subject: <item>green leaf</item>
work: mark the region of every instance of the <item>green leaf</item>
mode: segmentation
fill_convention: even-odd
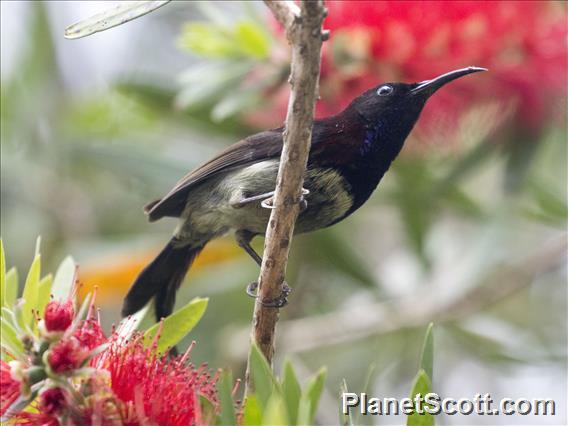
[[[301,398],[300,401],[298,411],[298,425],[310,425],[312,424],[309,420],[310,415],[311,411],[311,401],[305,398]]]
[[[182,48],[202,56],[212,58],[226,58],[263,60],[268,58],[270,51],[270,44],[271,40],[268,34],[261,25],[249,20],[242,20],[232,27],[225,24],[206,22],[192,22],[185,25],[179,43]]]
[[[430,323],[427,328],[423,344],[420,361],[420,368],[424,370],[429,378],[433,378],[433,360],[434,356],[433,347],[433,323]]]
[[[315,416],[320,397],[322,392],[327,372],[326,368],[322,368],[308,383],[302,393],[298,418],[298,425],[313,424],[313,420]]]
[[[301,389],[291,363],[288,359],[284,365],[284,376],[282,382],[282,391],[286,404],[288,416],[291,425],[297,424],[298,414],[298,408],[301,395]]]
[[[254,392],[258,397],[262,407],[266,410],[269,399],[273,392],[276,386],[276,382],[269,364],[255,342],[251,346],[250,359],[251,375],[254,386]]]
[[[202,80],[203,73],[195,72],[204,68],[198,65],[183,74],[181,78],[183,86],[182,90],[178,93],[175,99],[175,103],[177,107],[182,109],[191,108],[204,104],[209,104],[222,98],[239,86],[240,81],[244,75],[250,71],[251,65],[247,62],[224,61],[207,67],[208,71],[208,77],[206,81]]]
[[[3,316],[0,319],[0,332],[2,337],[1,341],[1,345],[4,350],[9,353],[15,358],[17,358],[23,354],[23,347],[21,341],[18,337],[15,329],[10,323],[7,317]]]
[[[264,59],[268,58],[270,51],[270,40],[262,26],[250,21],[242,21],[237,23],[235,30],[235,38],[241,49],[248,56],[258,59]]]
[[[229,117],[240,113],[244,110],[258,103],[259,101],[259,95],[252,90],[240,90],[236,89],[232,92],[230,92],[214,106],[211,112],[211,116],[213,120],[219,122],[224,120]]]
[[[236,425],[236,419],[234,403],[232,396],[233,379],[231,373],[225,370],[221,375],[217,389],[218,389],[221,408],[220,418],[221,424],[225,426]]]
[[[431,392],[431,382],[428,376],[424,370],[420,369],[415,378],[410,398],[414,401],[414,399],[417,394],[421,394],[422,397]],[[417,412],[413,412],[412,414],[407,417],[407,426],[434,426],[435,424],[434,417],[430,414],[425,412],[422,414],[418,414]],[[424,409],[424,405],[422,408]]]
[[[54,278],[51,290],[51,293],[56,300],[65,300],[69,297],[72,288],[75,282],[76,271],[77,267],[75,262],[71,256],[67,256],[61,263],[58,268]]]
[[[132,79],[121,83],[114,87],[124,94],[135,99],[146,107],[151,108],[153,112],[160,115],[162,121],[169,120],[182,126],[189,127],[213,134],[220,134],[233,137],[238,136],[245,136],[253,131],[241,121],[234,118],[230,118],[223,121],[223,125],[219,126],[218,122],[213,122],[211,118],[211,105],[203,105],[199,108],[195,108],[183,111],[183,114],[172,114],[171,106],[177,94],[177,90],[172,87],[162,87],[157,85],[153,82],[146,83]]]
[[[267,403],[263,418],[262,425],[271,426],[287,426],[291,423],[289,423],[286,415],[285,404],[282,397],[279,393],[273,393]]]
[[[41,254],[36,254],[29,271],[26,279],[22,297],[24,299],[24,303],[22,309],[23,320],[25,325],[31,325],[33,317],[32,311],[37,309],[41,266]]]
[[[12,307],[16,301],[18,292],[18,283],[19,279],[17,270],[14,266],[6,273],[6,289],[5,298],[4,302],[6,307]]]
[[[0,306],[8,306],[6,303],[6,266],[5,257],[2,238],[0,241]]]
[[[213,24],[205,22],[191,22],[184,26],[180,40],[180,46],[197,54],[209,57],[232,58],[241,56],[239,50],[235,48],[235,42],[230,33],[223,27]]]
[[[257,426],[262,424],[262,417],[263,415],[258,398],[255,394],[251,394],[247,396],[244,408],[243,417],[241,426]]]
[[[197,324],[202,317],[206,309],[208,302],[208,298],[194,298],[192,301],[163,320],[163,326],[158,343],[157,348],[158,352],[163,352],[174,346],[186,336]],[[158,322],[144,333],[144,340],[147,345],[153,340],[160,326]]]
[[[92,34],[118,26],[147,14],[163,6],[172,0],[164,0],[162,1],[143,1],[127,2],[120,4],[114,8],[110,9],[67,27],[64,34],[65,38],[70,39],[76,39],[88,36]]]
[[[201,407],[201,421],[206,425],[212,425],[216,424],[215,420],[218,419],[217,407],[207,398],[202,395],[201,394],[199,398]]]
[[[39,316],[42,317],[44,316],[44,312],[46,305],[50,302],[51,289],[53,280],[53,276],[50,274],[40,280],[38,291],[37,308]]]
[[[535,208],[528,210],[528,214],[533,218],[552,224],[565,224],[566,217],[568,217],[568,204],[564,198],[563,200],[563,193],[557,193],[546,185],[533,179],[529,186]]]

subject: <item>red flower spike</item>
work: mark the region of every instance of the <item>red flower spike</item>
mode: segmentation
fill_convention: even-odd
[[[62,303],[52,300],[47,305],[45,309],[44,319],[46,330],[52,332],[58,332],[65,331],[71,324],[75,314],[72,301],[70,300]]]
[[[200,369],[196,370],[186,363],[184,356],[171,359],[166,355],[158,355],[152,345],[148,348],[144,347],[142,338],[139,334],[127,343],[114,344],[106,351],[100,361],[101,367],[109,371],[111,378],[111,388],[115,395],[125,406],[125,410],[131,413],[139,421],[144,420],[152,423],[174,425],[202,424],[199,396],[203,395],[217,405],[217,399],[215,387],[216,381],[211,379]]]
[[[323,117],[337,113],[362,92],[382,82],[391,81],[417,82],[431,78],[454,69],[476,64],[490,69],[483,79],[463,79],[452,83],[451,89],[443,90],[431,98],[417,127],[424,129],[434,129],[438,123],[450,130],[461,115],[473,106],[486,103],[497,103],[506,108],[514,106],[514,123],[523,129],[538,131],[549,123],[549,119],[565,115],[566,80],[568,57],[566,7],[558,2],[544,1],[509,2],[505,1],[336,1],[331,0],[325,2],[329,13],[323,25],[331,31],[331,39],[323,45],[320,85],[321,99],[317,105],[317,117]],[[250,121],[263,127],[274,124],[274,117],[279,120],[285,111],[288,89],[271,96],[275,106],[250,115]],[[449,123],[439,123],[442,116]]]
[[[20,389],[21,387],[20,382],[12,378],[10,365],[4,361],[0,359],[0,416],[4,415],[8,409],[20,395]]]
[[[67,321],[68,314],[73,311],[70,302],[61,303],[51,302],[45,318],[46,331],[66,332],[50,335],[51,346],[43,357],[53,373],[79,393],[82,398],[71,398],[66,389],[57,387],[44,390],[32,405],[36,412],[21,411],[13,414],[12,418],[17,424],[32,426],[59,426],[58,418],[68,418],[72,424],[99,424],[105,426],[136,426],[149,424],[162,425],[204,425],[212,419],[203,419],[199,398],[202,396],[210,400],[217,409],[219,404],[215,387],[218,379],[218,374],[212,379],[205,364],[197,368],[187,362],[194,342],[183,355],[172,359],[165,355],[158,354],[157,349],[161,328],[149,346],[145,347],[143,334],[134,334],[130,340],[125,340],[114,331],[107,339],[103,332],[92,303],[85,319],[78,324],[73,324],[73,316]],[[17,368],[2,361],[1,381],[2,415],[20,394],[20,382],[12,377]],[[93,350],[102,345],[101,350],[89,363],[94,372],[78,380],[70,375],[83,365]]]

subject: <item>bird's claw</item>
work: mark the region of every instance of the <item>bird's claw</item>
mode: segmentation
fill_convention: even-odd
[[[248,296],[252,298],[256,298],[257,296],[256,291],[258,287],[258,282],[256,281],[252,282],[246,287],[246,292]]]
[[[302,188],[301,194],[298,199],[298,203],[300,204],[300,211],[305,211],[303,210],[307,209],[308,204],[306,199],[305,198],[310,192],[307,188]],[[264,208],[269,209],[274,209],[273,201],[273,197],[269,197],[261,202],[261,206]]]
[[[282,285],[282,290],[280,296],[274,299],[270,300],[260,300],[261,304],[265,307],[272,308],[279,308],[283,307],[289,303],[287,299],[292,290],[285,281]],[[258,282],[254,281],[247,286],[246,291],[247,295],[253,298],[258,298],[256,291],[258,287]]]

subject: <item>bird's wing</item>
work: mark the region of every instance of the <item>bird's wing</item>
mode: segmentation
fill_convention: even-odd
[[[144,210],[148,215],[151,222],[166,216],[179,217],[184,209],[189,191],[196,185],[215,175],[238,167],[242,167],[256,162],[279,157],[281,153],[283,141],[282,136],[282,128],[259,133],[246,138],[231,146],[209,161],[180,179],[172,189],[162,198],[152,202],[145,206]]]

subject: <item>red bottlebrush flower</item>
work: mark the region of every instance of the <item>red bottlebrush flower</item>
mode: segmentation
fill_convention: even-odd
[[[21,390],[20,382],[12,378],[10,365],[4,361],[0,359],[0,416],[4,415],[8,409],[20,395],[20,388]]]
[[[158,355],[153,347],[149,348],[144,347],[141,337],[137,336],[124,345],[112,345],[103,355],[100,361],[101,367],[109,371],[111,378],[111,388],[115,395],[125,406],[124,413],[130,413],[129,417],[123,418],[124,424],[142,424],[146,423],[175,425],[202,424],[199,396],[203,396],[216,404],[215,378],[211,378],[205,371],[205,366],[196,369],[186,363],[186,356],[170,359],[165,355]]]
[[[39,403],[39,412],[49,415],[53,415],[58,414],[62,412],[66,406],[66,399],[64,391],[60,388],[49,388],[40,394]]]
[[[187,362],[190,349],[182,356],[171,359],[166,355],[159,355],[155,349],[158,336],[151,347],[144,346],[142,334],[137,334],[129,341],[124,340],[117,331],[108,338],[104,335],[98,317],[94,314],[94,303],[90,305],[86,320],[76,325],[71,317],[71,325],[59,321],[61,312],[68,312],[67,308],[53,303],[48,312],[50,328],[45,327],[45,331],[66,331],[48,335],[40,334],[39,347],[49,343],[49,349],[42,355],[48,366],[46,373],[41,366],[34,364],[33,370],[24,368],[24,362],[19,360],[10,365],[2,361],[1,367],[1,415],[5,414],[8,409],[20,395],[20,381],[15,379],[21,375],[27,390],[31,384],[42,387],[38,396],[31,404],[32,409],[9,413],[14,424],[33,426],[59,426],[59,419],[67,419],[65,423],[70,425],[97,424],[107,426],[178,425],[204,425],[214,419],[202,417],[200,396],[206,397],[218,408],[215,385],[217,380],[206,373],[206,365],[196,369]],[[90,356],[90,368],[79,370]]]
[[[80,343],[82,347],[88,350],[92,350],[106,342],[106,338],[98,320],[94,318],[88,318],[79,326],[74,335],[74,336]]]
[[[567,8],[559,2],[533,1],[374,1],[325,1],[329,12],[323,26],[331,30],[331,39],[323,45],[320,91],[322,100],[317,104],[317,115],[321,117],[336,113],[341,110],[355,97],[370,87],[385,81],[418,82],[458,68],[473,65],[487,67],[489,71],[482,79],[462,79],[452,83],[452,88],[440,91],[430,101],[418,126],[424,127],[440,121],[440,116],[453,121],[473,105],[481,103],[499,103],[505,107],[514,106],[514,123],[527,130],[537,130],[547,124],[549,116],[561,110],[566,91],[566,78],[568,58],[567,34]],[[258,124],[281,124],[282,116],[266,109],[251,120]],[[279,111],[284,111],[287,96],[274,100]]]
[[[88,349],[82,346],[78,339],[72,336],[62,340],[49,350],[48,357],[48,362],[52,371],[59,374],[68,373],[75,369],[79,368],[88,355]]]
[[[69,301],[62,303],[55,301],[50,301],[45,308],[44,320],[46,329],[51,332],[65,331],[72,323],[74,316],[73,302]]]

